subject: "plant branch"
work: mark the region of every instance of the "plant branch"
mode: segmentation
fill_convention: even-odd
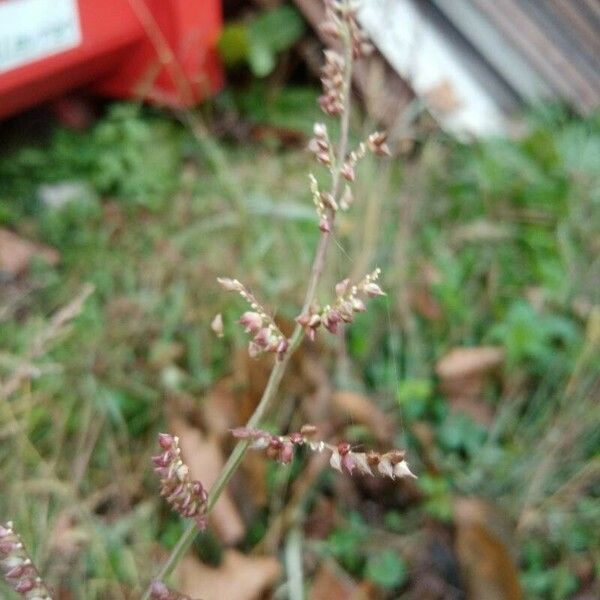
[[[345,50],[345,68],[343,88],[343,111],[341,115],[341,128],[337,156],[332,172],[332,180],[331,195],[337,199],[339,195],[341,171],[348,149],[351,102],[352,52],[350,32],[344,32]],[[256,427],[261,421],[278,391],[282,379],[291,358],[300,345],[304,336],[304,328],[297,324],[291,336],[288,350],[275,364],[259,403],[246,425],[249,428]],[[315,300],[318,284],[322,275],[332,232],[322,232],[318,243],[304,300],[302,314],[307,313]],[[236,471],[249,445],[249,441],[243,440],[236,445],[209,494],[207,502],[207,515],[211,511],[229,481]],[[156,577],[160,582],[167,578],[191,546],[197,534],[197,523],[191,522],[187,527]],[[150,600],[151,589],[149,586],[141,600]],[[335,213],[330,210],[329,218],[333,227]]]

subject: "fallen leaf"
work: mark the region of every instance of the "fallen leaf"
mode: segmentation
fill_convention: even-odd
[[[394,430],[394,425],[390,418],[375,404],[374,400],[362,394],[350,391],[335,391],[332,395],[331,400],[332,404],[337,410],[342,412],[345,417],[368,427],[379,441],[384,442],[392,438]]]
[[[20,276],[27,269],[34,258],[40,258],[52,265],[56,265],[60,259],[60,254],[56,249],[29,241],[4,228],[0,228],[0,273],[4,271],[10,278]]]
[[[334,427],[333,420],[331,417],[332,407],[330,401],[332,391],[330,374],[328,373],[323,360],[319,360],[319,356],[312,356],[308,353],[305,353],[302,359],[300,376],[305,381],[311,384],[312,388],[310,392],[304,394],[301,406],[301,412],[305,422],[317,425],[319,433],[324,439],[328,437]]]
[[[443,312],[441,307],[429,288],[423,285],[423,286],[418,287],[410,292],[410,301],[411,305],[418,314],[424,318],[431,321],[440,321],[443,317]]]
[[[443,317],[443,312],[441,306],[436,298],[433,290],[443,279],[441,272],[432,264],[426,261],[419,263],[418,276],[413,285],[408,291],[408,299],[413,309],[421,316],[426,319],[434,321],[440,321]]]
[[[504,359],[504,353],[502,348],[494,346],[480,346],[476,347],[458,347],[453,349],[439,361],[436,370],[439,377],[443,379],[453,379],[488,373],[501,365]]]
[[[246,455],[240,467],[243,474],[243,490],[239,490],[244,496],[244,501],[249,512],[253,512],[256,508],[267,506],[268,501],[267,480],[268,482],[267,471],[268,463],[264,454],[257,452],[249,452]]]
[[[206,395],[202,403],[201,411],[202,415],[202,421],[207,429],[221,439],[230,437],[230,429],[243,425],[243,423],[240,418],[240,400],[233,391],[235,387],[235,381],[230,377],[225,377],[216,383]]]
[[[309,600],[330,600],[334,598],[345,599],[352,599],[357,590],[357,585],[352,578],[334,563],[328,561],[320,567],[314,579],[312,587],[310,591]]]
[[[376,600],[382,596],[371,582],[365,581],[357,583],[333,561],[330,561],[321,565],[314,579],[312,587],[308,596],[309,600]]]
[[[192,478],[200,481],[206,489],[210,490],[222,469],[224,464],[223,456],[216,436],[212,435],[206,436],[199,430],[192,427],[180,419],[173,419],[170,425],[170,432],[179,437],[180,445],[184,461],[189,467]],[[240,541],[245,533],[245,527],[241,517],[227,489],[223,492],[211,512],[210,521],[220,539],[226,544],[234,544]]]
[[[421,460],[431,474],[439,474],[440,470],[436,458],[438,453],[437,438],[436,433],[430,422],[425,421],[416,421],[410,425],[410,431],[415,438],[419,445],[419,455]]]
[[[210,567],[189,556],[183,560],[178,570],[180,584],[179,588],[182,593],[205,600],[253,600],[257,599],[276,582],[280,574],[281,567],[277,559],[273,557],[246,556],[235,550],[229,549],[224,552],[222,563],[216,568]]]
[[[514,543],[513,536],[514,528],[500,510],[490,503],[474,498],[462,498],[455,501],[456,549],[469,599],[478,600],[521,600],[523,596],[519,580],[519,575],[515,562],[513,549]]]
[[[428,102],[433,109],[445,114],[449,114],[461,107],[462,103],[458,97],[452,83],[448,80],[443,80],[430,88],[425,92],[425,96]]]
[[[491,423],[493,416],[492,408],[483,399],[484,388],[493,374],[500,368],[504,361],[504,352],[502,348],[494,346],[480,346],[476,347],[458,347],[453,349],[440,360],[436,367],[436,372],[440,380],[440,388],[447,397],[452,410],[464,412],[480,423],[487,425]]]

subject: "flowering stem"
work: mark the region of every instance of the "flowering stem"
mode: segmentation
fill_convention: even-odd
[[[238,443],[235,447],[208,495],[206,514],[210,513],[225,487],[237,469],[250,442],[244,440]],[[262,419],[272,399],[276,393],[290,357],[289,351],[283,359],[278,361],[271,373],[269,380],[258,405],[247,424],[248,427],[255,427]],[[191,521],[181,536],[169,557],[155,578],[160,581],[164,581],[170,574],[192,544],[198,531],[196,521]],[[151,594],[150,587],[141,599],[148,600]]]
[[[351,106],[352,49],[349,32],[344,32],[345,60],[346,66],[343,85],[343,111],[341,115],[341,127],[337,158],[332,169],[332,184],[331,195],[337,200],[339,193],[341,169],[348,150],[349,129]],[[276,361],[260,401],[246,425],[249,429],[255,427],[259,424],[276,394],[291,357],[300,345],[305,333],[301,325],[297,324],[291,336],[288,350]],[[317,246],[301,314],[307,314],[315,299],[318,284],[322,275],[332,232],[322,232]],[[244,440],[237,443],[208,496],[206,514],[210,513],[222,492],[237,469],[249,445],[249,441]],[[156,580],[163,581],[168,577],[192,544],[198,531],[197,524],[192,521],[184,531],[170,555],[156,576]],[[151,589],[149,586],[141,600],[149,600],[151,596]],[[331,211],[329,216],[332,227],[335,216],[335,212]]]
[[[331,194],[336,201],[339,193],[341,170],[348,147],[349,127],[351,107],[352,48],[348,39],[346,43],[345,59],[347,67],[344,76],[344,108],[341,117],[341,128],[338,153],[332,175],[332,187]],[[308,313],[315,297],[318,283],[322,275],[331,233],[327,232],[322,232],[313,263],[301,315]],[[297,348],[303,338],[303,327],[297,325],[291,339],[290,349],[291,353]],[[330,218],[333,226],[335,214],[331,211]]]
[[[291,337],[289,350],[276,363],[272,371],[260,401],[246,425],[248,428],[256,427],[262,419],[277,391],[291,357],[300,344],[304,335],[303,327],[297,325]],[[222,492],[237,469],[249,445],[249,441],[245,440],[237,443],[209,493],[206,512],[210,513]],[[168,577],[192,544],[198,531],[197,524],[192,520],[184,531],[169,557],[155,578],[162,581]],[[326,240],[330,233],[322,233],[313,265],[310,284],[305,300],[305,306],[310,307],[314,299],[317,284],[322,272],[328,244]],[[143,596],[141,600],[149,600],[151,592],[150,587]]]

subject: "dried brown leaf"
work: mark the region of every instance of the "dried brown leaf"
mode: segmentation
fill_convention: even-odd
[[[455,90],[452,84],[449,80],[445,79],[428,89],[425,93],[426,99],[433,109],[444,114],[450,114],[456,111],[461,106],[461,102],[457,95]]]
[[[374,585],[365,581],[358,584],[334,562],[330,561],[320,567],[314,579],[312,587],[308,596],[309,600],[331,600],[335,599],[354,600],[375,600],[381,597]]]
[[[60,254],[56,249],[40,244],[34,243],[19,236],[7,229],[0,228],[0,272],[6,273],[12,277],[16,277],[24,272],[28,267],[34,258],[40,258],[52,265],[58,264],[60,258]]]
[[[456,540],[456,549],[469,598],[480,600],[521,600],[523,596],[519,581],[519,574],[511,550],[514,542],[512,538],[513,529],[501,511],[489,503],[473,498],[464,498],[456,501],[455,508]]]
[[[331,399],[333,405],[346,418],[364,425],[370,429],[373,434],[379,441],[384,442],[391,440],[393,436],[394,429],[393,424],[389,417],[376,405],[374,400],[362,394],[350,391],[340,391],[333,392]]]
[[[415,289],[410,292],[410,301],[411,305],[418,314],[424,318],[431,321],[440,321],[443,317],[443,312],[441,307],[429,288],[422,286]]]
[[[309,600],[330,600],[333,598],[353,598],[357,590],[357,584],[353,581],[351,577],[334,564],[326,563],[320,567],[314,579],[312,587],[310,591]]]
[[[242,464],[241,469],[244,475],[244,487],[243,492],[245,502],[249,503],[252,507],[265,507],[268,501],[267,486],[267,459],[262,454],[251,452],[246,455]]]
[[[493,346],[480,346],[476,347],[456,347],[449,351],[438,363],[436,367],[436,371],[439,377],[444,380],[451,379],[464,378],[476,375],[483,375],[488,373],[501,366],[504,360],[504,352],[501,347]]]
[[[209,431],[214,434],[220,439],[229,438],[231,429],[243,424],[240,418],[240,405],[239,400],[234,392],[235,381],[230,377],[225,377],[216,383],[207,394],[202,404],[202,419],[204,424]]]
[[[222,562],[219,567],[215,568],[206,565],[191,557],[184,558],[178,570],[181,592],[194,597],[200,597],[204,600],[256,600],[275,583],[279,576],[281,568],[276,558],[268,557],[246,556],[232,549],[225,551]]]
[[[475,420],[486,425],[490,423],[493,416],[491,407],[483,401],[483,394],[487,383],[495,372],[499,370],[504,361],[504,352],[502,348],[494,346],[481,346],[477,347],[458,347],[453,349],[443,357],[436,366],[436,372],[440,379],[440,386],[453,409],[467,413]]]

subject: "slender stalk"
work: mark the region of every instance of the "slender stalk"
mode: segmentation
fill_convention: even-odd
[[[344,108],[341,117],[341,128],[336,162],[332,174],[332,183],[331,194],[337,200],[339,195],[341,171],[348,149],[351,100],[352,51],[349,33],[344,36],[346,69],[344,74],[343,95]],[[245,426],[251,428],[257,426],[264,416],[276,394],[291,357],[300,345],[304,336],[304,328],[297,324],[291,336],[288,350],[275,364],[259,403]],[[301,314],[308,313],[315,299],[317,288],[323,272],[331,235],[331,232],[322,232],[317,246]],[[248,441],[244,440],[237,443],[209,494],[207,502],[207,515],[211,511],[229,481],[236,471],[249,445]],[[198,530],[196,522],[191,522],[184,531],[170,555],[155,578],[162,581],[168,577],[181,559],[189,549],[195,538]],[[141,600],[149,600],[151,595],[150,586],[143,595]],[[329,216],[333,230],[335,215],[332,211]]]

